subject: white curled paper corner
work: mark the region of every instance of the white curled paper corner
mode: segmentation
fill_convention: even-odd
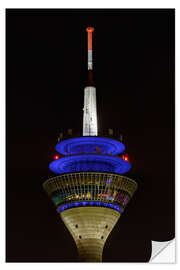
[[[151,257],[149,262],[152,263],[175,263],[175,239],[168,241],[152,241],[152,252]]]

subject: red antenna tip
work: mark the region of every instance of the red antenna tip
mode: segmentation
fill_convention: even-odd
[[[94,28],[92,27],[87,27],[86,30],[89,34],[90,33],[94,32]]]

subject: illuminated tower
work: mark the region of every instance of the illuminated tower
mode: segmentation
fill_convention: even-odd
[[[103,248],[107,238],[111,232],[137,188],[136,182],[122,175],[130,170],[131,166],[126,155],[122,154],[126,147],[120,141],[110,138],[98,137],[97,122],[96,99],[96,90],[92,78],[92,69],[93,65],[92,58],[92,34],[95,28],[87,27],[88,39],[88,85],[85,89],[84,94],[83,137],[70,138],[59,142],[56,146],[56,151],[61,154],[61,158],[58,158],[50,163],[50,170],[57,174],[57,176],[46,181],[43,186],[56,207],[57,211],[71,234],[77,246],[80,261],[89,262],[101,262],[102,258]]]

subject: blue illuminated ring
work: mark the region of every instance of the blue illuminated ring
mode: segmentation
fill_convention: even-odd
[[[102,154],[116,155],[124,151],[125,149],[125,145],[120,142],[116,140],[107,138],[97,137],[79,137],[77,138],[71,138],[58,143],[56,146],[56,150],[60,153],[64,155],[70,155],[84,153],[98,153],[97,147],[100,149]]]
[[[83,154],[85,155],[79,155],[63,157],[50,163],[49,167],[52,172],[59,174],[78,172],[85,172],[89,171],[94,172],[105,172],[112,173],[123,174],[130,170],[131,166],[131,164],[123,159],[112,156],[102,155],[88,154],[90,155]]]
[[[80,202],[76,202],[68,203],[58,207],[57,212],[60,213],[68,209],[74,208],[77,207],[88,207],[86,206],[93,207],[105,207],[113,209],[119,212],[120,213],[121,213],[123,212],[123,208],[118,205],[117,205],[110,203],[95,201],[78,201]]]

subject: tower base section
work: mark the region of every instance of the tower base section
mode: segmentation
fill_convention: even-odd
[[[99,207],[77,207],[79,208],[74,208],[66,210],[60,214],[63,221],[70,232],[76,243],[79,255],[80,261],[85,262],[102,262],[102,257],[103,249],[107,238],[117,222],[121,214],[115,210],[109,208]]]

